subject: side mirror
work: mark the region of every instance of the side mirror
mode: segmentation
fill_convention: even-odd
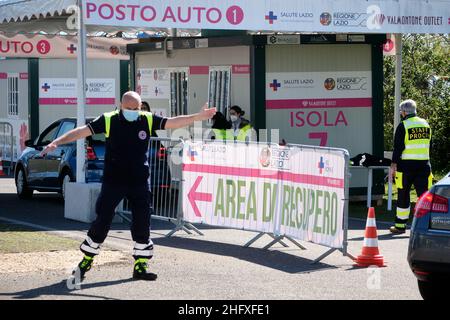
[[[24,144],[26,145],[24,146],[30,147],[34,147],[33,140],[31,139],[27,140],[26,140]]]

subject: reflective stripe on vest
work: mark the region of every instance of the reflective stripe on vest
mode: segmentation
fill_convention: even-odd
[[[105,137],[109,139],[110,134],[111,118],[115,115],[119,113],[119,111],[117,110],[112,112],[104,113],[105,121]],[[149,130],[150,136],[152,132],[153,119],[153,116],[151,112],[140,111],[139,114],[141,116],[145,116],[147,119]]]
[[[143,116],[142,115],[146,116],[148,124],[149,130],[149,134],[151,137],[152,133],[153,117],[152,113],[150,112],[145,111],[141,111],[140,110],[139,115]]]
[[[418,117],[413,117],[405,120],[403,122],[405,129],[405,139],[404,137],[405,148],[402,153],[401,158],[403,160],[429,160],[429,150],[431,138],[431,130],[429,125],[426,120],[422,119]]]
[[[248,124],[243,127],[244,128],[239,129],[239,132],[237,136],[236,135],[236,140],[239,141],[244,141],[245,143],[247,135],[249,130],[251,129],[251,125]]]
[[[216,140],[221,140],[225,141],[228,140],[232,141],[234,140],[234,136],[232,130],[230,129],[213,129],[213,131],[215,135]]]
[[[108,112],[109,113],[104,113],[105,121],[105,137],[108,138],[109,138],[110,131],[111,117],[119,113],[119,112],[117,109],[116,111]]]

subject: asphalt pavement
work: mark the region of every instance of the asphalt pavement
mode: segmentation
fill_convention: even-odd
[[[311,262],[329,249],[308,242],[300,242],[308,250],[301,250],[286,239],[287,247],[277,244],[268,250],[261,249],[272,240],[267,234],[248,248],[242,246],[256,234],[251,232],[204,226],[197,226],[205,235],[188,234],[182,231],[170,238],[164,237],[174,226],[170,223],[152,219],[152,238],[155,244],[155,255],[151,263],[152,271],[159,275],[155,282],[135,281],[131,279],[132,268],[131,251],[133,246],[128,223],[115,223],[104,245],[130,256],[129,260],[93,267],[79,289],[69,289],[67,283],[69,273],[67,269],[18,273],[0,273],[0,299],[149,299],[153,300],[184,299],[194,300],[219,299],[271,300],[326,299],[363,300],[386,299],[421,299],[417,286],[417,282],[406,261],[409,233],[399,236],[390,236],[387,224],[378,223],[379,247],[387,266],[382,268],[355,268],[352,260],[335,251],[318,264]],[[90,225],[64,219],[64,203],[59,195],[47,193],[36,193],[32,200],[19,200],[16,195],[13,179],[1,178],[0,183],[0,222],[18,223],[82,241]],[[349,219],[349,252],[355,255],[360,254],[363,241],[365,221]]]

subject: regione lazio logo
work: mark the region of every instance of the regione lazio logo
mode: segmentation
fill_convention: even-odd
[[[273,22],[277,20],[277,16],[275,15],[273,11],[268,11],[270,12],[266,15],[265,16],[265,20],[268,20],[269,22],[269,24],[273,24]]]
[[[143,131],[140,131],[138,135],[140,136],[138,137],[142,140],[145,140],[147,136],[146,132],[142,130]]]
[[[271,159],[271,153],[270,149],[266,147],[261,150],[259,160],[260,164],[264,167],[268,167],[270,165]]]
[[[332,78],[327,78],[324,82],[324,86],[326,90],[333,90],[335,88],[336,84],[335,80]]]
[[[272,88],[273,91],[277,91],[279,87],[280,88],[281,87],[281,83],[278,82],[277,79],[275,79],[272,81],[273,82],[269,84],[270,88]]]
[[[320,22],[322,25],[327,26],[331,24],[332,18],[331,14],[327,12],[323,12],[320,16]]]
[[[117,55],[121,52],[120,51],[119,47],[115,46],[111,46],[109,50],[112,55]]]

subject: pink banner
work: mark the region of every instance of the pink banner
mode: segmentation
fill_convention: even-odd
[[[7,79],[7,73],[1,72],[0,73],[0,79]]]
[[[189,73],[192,75],[208,75],[209,73],[209,66],[190,66],[189,69]]]
[[[251,71],[250,65],[233,65],[232,68],[232,73],[235,74],[250,74],[250,69]]]
[[[333,99],[295,99],[273,100],[266,100],[266,109],[301,109],[324,108],[365,108],[372,107],[372,98],[337,98]]]
[[[43,35],[36,35],[29,37],[22,35],[12,35],[9,37],[4,34],[0,34],[0,57],[13,57],[11,58],[21,57],[30,58],[34,57],[41,58],[76,58],[78,49],[77,37],[73,36],[56,36],[50,37]],[[128,60],[129,56],[126,51],[126,44],[137,43],[137,39],[127,40],[121,38],[89,37],[87,41],[87,57],[93,59],[113,59]]]
[[[235,167],[218,166],[212,165],[183,164],[183,171],[195,172],[202,173],[223,174],[242,177],[246,177],[268,179],[274,179],[299,183],[322,186],[337,188],[344,188],[344,180],[342,179],[333,178],[316,175],[296,174],[290,172],[282,171],[255,169]]]
[[[189,73],[192,75],[208,75],[209,73],[209,66],[190,66],[189,69]],[[250,65],[246,65],[242,64],[244,65],[232,65],[232,73],[235,74],[250,74],[251,68],[250,70]]]
[[[40,98],[39,100],[39,104],[42,105],[76,105],[77,103],[77,98]],[[91,105],[114,105],[115,103],[115,99],[113,98],[86,98],[86,104]]]

